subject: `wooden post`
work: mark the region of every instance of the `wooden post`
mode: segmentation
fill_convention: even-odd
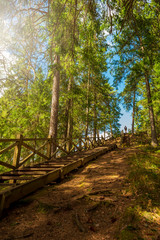
[[[48,138],[47,151],[47,155],[50,160],[51,157],[51,146],[52,136],[49,135]]]
[[[95,147],[96,145],[96,141],[93,137],[93,143]]]
[[[67,152],[70,153],[70,139],[67,139],[66,148]]]
[[[89,137],[86,138],[87,142],[87,149],[91,148],[90,147],[89,142]]]
[[[93,139],[91,139],[91,149],[93,149],[94,148]]]
[[[87,138],[85,138],[85,139],[84,143],[85,141],[84,147],[86,151],[87,148]]]
[[[97,141],[95,142],[97,142],[97,146],[99,146],[99,137],[97,137]]]
[[[17,144],[16,146],[15,146],[13,158],[13,167],[14,165],[17,169],[19,166],[19,164],[21,152],[21,144],[22,146],[23,136],[20,134],[17,135],[17,141],[18,139]],[[9,183],[16,183],[16,180],[10,180]]]
[[[17,137],[18,142],[16,146],[15,147],[13,159],[13,167],[14,165],[17,169],[18,168],[20,159],[21,151],[21,147],[23,139],[23,136],[20,134],[18,134]]]
[[[82,149],[82,142],[80,137],[79,139],[79,146],[80,152]]]
[[[32,160],[31,166],[32,165],[34,165],[35,159],[35,155],[33,155]],[[36,150],[36,138],[35,136],[34,147]]]

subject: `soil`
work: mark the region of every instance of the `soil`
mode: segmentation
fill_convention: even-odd
[[[134,201],[134,198],[131,193],[127,191],[129,183],[128,184],[127,178],[129,166],[126,160],[129,155],[133,155],[138,150],[134,147],[123,149],[117,149],[102,156],[86,165],[82,168],[71,173],[62,181],[58,183],[53,183],[31,195],[23,199],[8,209],[0,223],[0,239],[3,240],[26,239],[31,240],[107,240],[115,240],[119,229],[121,218],[127,206],[131,206]]]

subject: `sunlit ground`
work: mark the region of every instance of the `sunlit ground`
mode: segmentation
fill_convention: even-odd
[[[158,240],[157,236],[155,237],[156,232],[159,238],[160,234],[160,162],[159,160],[160,158],[158,149],[154,149],[154,150],[149,147],[143,147],[141,153],[135,155],[128,160],[132,166],[129,176],[129,180],[131,183],[130,187],[135,197],[134,207],[132,209],[132,214],[134,215],[133,220],[131,225],[137,229],[140,229],[138,230],[140,237],[136,239],[142,239],[149,240],[153,239]],[[126,232],[124,231],[120,239],[128,240],[133,238],[131,238],[126,235],[134,229],[127,229]]]

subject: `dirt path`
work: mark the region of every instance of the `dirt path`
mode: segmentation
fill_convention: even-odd
[[[3,240],[25,239],[48,240],[100,240],[114,240],[119,227],[119,222],[122,214],[126,207],[132,203],[132,195],[124,190],[128,188],[128,186],[126,179],[128,172],[128,165],[125,158],[135,153],[134,147],[129,149],[123,150],[118,149],[102,156],[77,171],[73,172],[59,184],[47,186],[43,189],[28,197],[21,201],[9,210],[7,216],[2,219],[0,223],[0,239]]]

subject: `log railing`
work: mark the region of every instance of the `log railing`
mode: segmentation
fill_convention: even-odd
[[[74,152],[78,152],[94,148],[101,145],[104,145],[106,140],[102,136],[101,138],[97,138],[96,141],[92,138],[94,137],[80,138],[71,140],[69,139],[64,141],[63,139],[58,139],[56,143],[53,138],[50,136],[47,138],[25,138],[20,134],[14,139],[0,139],[0,145],[2,145],[2,149],[0,151],[0,166],[11,169],[16,170],[14,169],[22,168],[27,165],[30,165],[37,162],[44,161],[48,161],[52,159],[57,158],[63,155],[69,155]],[[56,146],[56,151],[52,151],[53,147],[51,146]],[[3,146],[9,143],[12,143],[8,146]],[[67,147],[67,143],[69,143],[70,147],[70,148]],[[10,150],[13,153],[8,154]],[[1,172],[3,172],[2,169]]]

